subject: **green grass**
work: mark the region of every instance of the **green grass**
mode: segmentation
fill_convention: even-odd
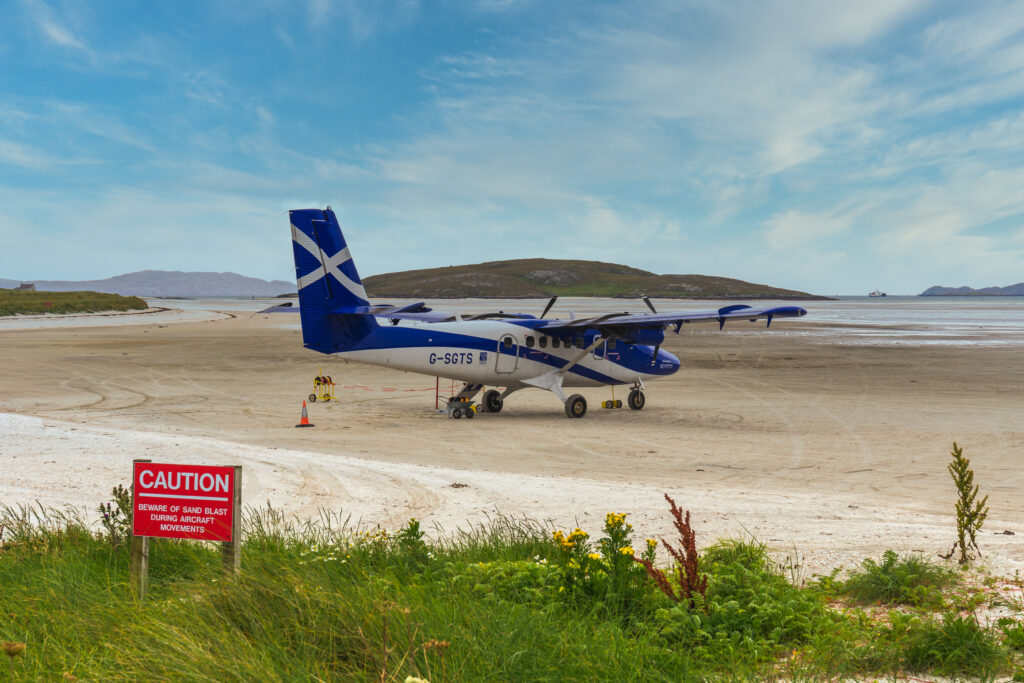
[[[56,313],[60,314],[111,311],[145,310],[148,306],[145,301],[138,297],[85,291],[73,292],[28,292],[0,289],[0,316]]]
[[[837,594],[848,596],[862,604],[875,603],[891,605],[907,605],[937,608],[943,605],[943,590],[960,582],[962,576],[957,572],[930,562],[917,555],[907,555],[900,557],[895,551],[887,550],[879,563],[870,558],[863,560],[860,569],[855,571],[844,581],[830,580],[830,589]]]
[[[26,642],[26,651],[13,662],[17,680],[60,680],[65,671],[83,680],[289,681],[368,680],[404,681],[409,674],[437,681],[646,681],[814,679],[890,675],[905,671],[952,675],[1009,673],[1013,667],[1016,619],[990,629],[957,614],[893,614],[880,621],[857,609],[829,608],[827,590],[795,587],[776,571],[761,544],[728,540],[706,550],[701,561],[709,579],[707,594],[694,609],[671,601],[653,586],[639,565],[590,558],[597,550],[612,551],[608,538],[559,543],[544,525],[502,517],[427,544],[415,521],[393,534],[357,528],[332,515],[301,523],[267,509],[247,511],[241,576],[224,576],[215,546],[155,539],[151,543],[151,592],[145,601],[136,600],[128,584],[128,551],[88,529],[76,516],[38,509],[0,507],[0,640]]]

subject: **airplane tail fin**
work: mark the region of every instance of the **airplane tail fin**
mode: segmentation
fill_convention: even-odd
[[[354,346],[377,327],[376,319],[370,313],[369,302],[334,212],[329,206],[326,210],[310,209],[289,211],[304,345],[309,348],[326,353],[333,353]]]

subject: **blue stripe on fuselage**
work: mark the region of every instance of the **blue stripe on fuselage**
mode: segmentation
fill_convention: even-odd
[[[376,328],[356,343],[337,348],[336,352],[364,351],[424,347],[455,347],[511,355],[509,351],[502,349],[495,339],[414,327],[381,327]],[[678,361],[671,364],[669,368],[663,369],[661,362],[651,364],[652,347],[620,343],[619,359],[606,359],[610,362],[639,374],[667,375],[678,369]],[[558,370],[571,362],[564,358],[519,344],[517,348],[518,357],[548,365]],[[605,384],[625,384],[625,382],[596,371],[577,363],[568,372]]]

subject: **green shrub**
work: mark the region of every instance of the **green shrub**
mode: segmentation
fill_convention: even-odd
[[[957,489],[958,497],[955,507],[957,530],[957,538],[947,558],[958,552],[958,563],[965,565],[975,558],[975,553],[980,554],[976,536],[981,529],[988,513],[987,495],[978,501],[979,486],[974,483],[974,471],[970,467],[970,460],[963,456],[963,450],[954,441],[951,455],[952,461],[947,467]]]
[[[954,613],[946,613],[941,622],[928,622],[921,628],[913,630],[907,635],[904,643],[903,662],[905,669],[912,671],[931,671],[946,675],[969,675],[979,677],[989,677],[1005,668],[1009,658],[992,630],[981,627],[974,617],[964,617]]]
[[[887,550],[883,555],[880,563],[870,558],[863,560],[860,571],[855,571],[844,581],[834,581],[830,588],[837,593],[848,595],[859,603],[903,604],[925,607],[941,607],[943,603],[941,590],[959,581],[959,574],[916,555],[898,556],[895,551]]]
[[[702,565],[708,576],[707,597],[691,610],[683,602],[657,611],[653,617],[660,636],[673,646],[688,648],[697,658],[725,669],[735,666],[753,666],[773,660],[784,652],[808,645],[818,636],[843,630],[847,620],[843,615],[828,610],[818,594],[794,586],[775,570],[762,543],[729,540],[704,550]]]
[[[997,620],[997,625],[1004,635],[1004,643],[1011,649],[1020,652],[1024,652],[1024,624],[1012,618],[1004,617]]]

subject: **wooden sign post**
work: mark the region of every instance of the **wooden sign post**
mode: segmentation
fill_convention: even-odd
[[[135,535],[134,528],[130,546],[130,582],[134,591],[140,600],[144,599],[148,589],[149,540],[148,536]],[[133,471],[138,468],[139,464],[152,462],[148,459],[134,459],[133,464]],[[133,521],[136,513],[136,500],[133,486]]]
[[[231,530],[231,540],[222,543],[222,555],[224,570],[228,573],[236,574],[240,572],[241,564],[241,541],[242,469],[240,465],[232,466],[234,471],[234,489],[232,497]]]
[[[131,560],[131,574],[132,584],[140,598],[144,598],[148,588],[149,538],[154,537],[215,541],[221,541],[224,569],[233,574],[241,570],[241,466],[216,466],[155,463],[140,459],[133,462],[133,504]]]

